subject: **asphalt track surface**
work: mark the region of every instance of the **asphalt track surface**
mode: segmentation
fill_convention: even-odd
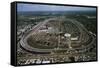
[[[20,41],[21,47],[28,51],[33,52],[45,52],[43,53],[47,52],[47,53],[51,52],[56,48],[52,49],[44,49],[34,48],[29,45],[28,45],[27,41],[28,37],[30,37],[32,35],[41,28],[41,26],[45,25],[45,24],[51,20],[55,20],[58,18],[50,18],[48,19],[47,19],[42,22],[41,22],[32,28],[29,32],[24,34],[24,35],[21,39]],[[90,34],[86,28],[79,22],[77,20],[69,19],[65,19],[70,21],[78,27],[81,33],[80,35],[81,37],[83,32],[84,34],[83,29],[87,34],[91,35],[92,39],[91,43],[90,43],[85,47],[81,48],[83,47],[79,48],[74,48],[80,50],[85,50],[91,47],[91,46],[94,42],[95,40],[94,36]],[[65,49],[58,49],[60,50],[64,50]],[[82,42],[80,40],[77,42]],[[67,47],[65,50],[68,50]]]

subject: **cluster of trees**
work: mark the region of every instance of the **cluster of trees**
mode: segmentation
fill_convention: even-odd
[[[36,19],[33,15],[33,18],[35,18],[35,19],[30,19],[31,18],[32,18],[32,16],[28,16],[20,15],[17,17],[17,25],[19,26],[23,25],[32,24],[36,25],[37,23],[35,22],[39,22],[42,21],[46,19],[45,17],[41,18],[39,18],[37,17]]]
[[[82,15],[77,15],[73,14],[75,15],[67,15],[66,18],[76,19],[78,21],[85,26],[86,29],[87,27],[87,30],[92,32],[96,34],[97,32],[97,23],[96,18],[87,18],[86,16]]]

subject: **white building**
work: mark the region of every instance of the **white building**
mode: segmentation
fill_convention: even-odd
[[[69,48],[71,49],[72,48],[71,45],[71,34],[67,33],[66,33],[64,35],[66,38],[67,43]]]
[[[72,41],[74,41],[78,40],[78,36],[76,37],[71,38]]]

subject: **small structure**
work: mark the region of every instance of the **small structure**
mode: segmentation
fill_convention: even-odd
[[[71,38],[72,41],[74,41],[78,40],[78,36],[76,37]]]
[[[66,37],[70,37],[72,35],[68,33],[67,33],[63,35]]]
[[[71,35],[72,34],[66,33],[64,35],[66,38],[67,43],[70,49],[72,48],[71,45]]]

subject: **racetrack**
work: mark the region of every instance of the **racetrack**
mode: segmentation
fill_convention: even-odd
[[[34,52],[38,52],[41,53],[39,52],[43,53],[41,52],[48,53],[49,53],[55,50],[55,48],[53,49],[43,49],[31,47],[27,42],[27,39],[38,31],[41,27],[42,26],[43,26],[49,22],[51,20],[59,20],[59,18],[51,18],[47,19],[42,22],[41,22],[35,26],[29,31],[27,32],[29,33],[25,33],[23,37],[22,37],[20,41],[21,47],[31,52],[33,51]],[[90,48],[93,43],[94,43],[95,39],[93,36],[94,35],[91,35],[88,31],[81,23],[76,20],[70,19],[65,19],[71,22],[76,26],[78,27],[76,28],[78,28],[80,33],[80,37],[78,41],[76,42],[80,42],[79,43],[83,41],[85,44],[88,40],[87,38],[87,41],[84,42],[84,40],[86,40],[85,37],[85,36],[89,37],[87,36],[91,37],[91,42],[87,44],[85,45],[87,46],[77,48],[73,48],[73,50],[77,49],[78,50],[82,50],[86,51],[86,49]],[[59,50],[71,50],[69,48],[61,49],[60,47]]]

